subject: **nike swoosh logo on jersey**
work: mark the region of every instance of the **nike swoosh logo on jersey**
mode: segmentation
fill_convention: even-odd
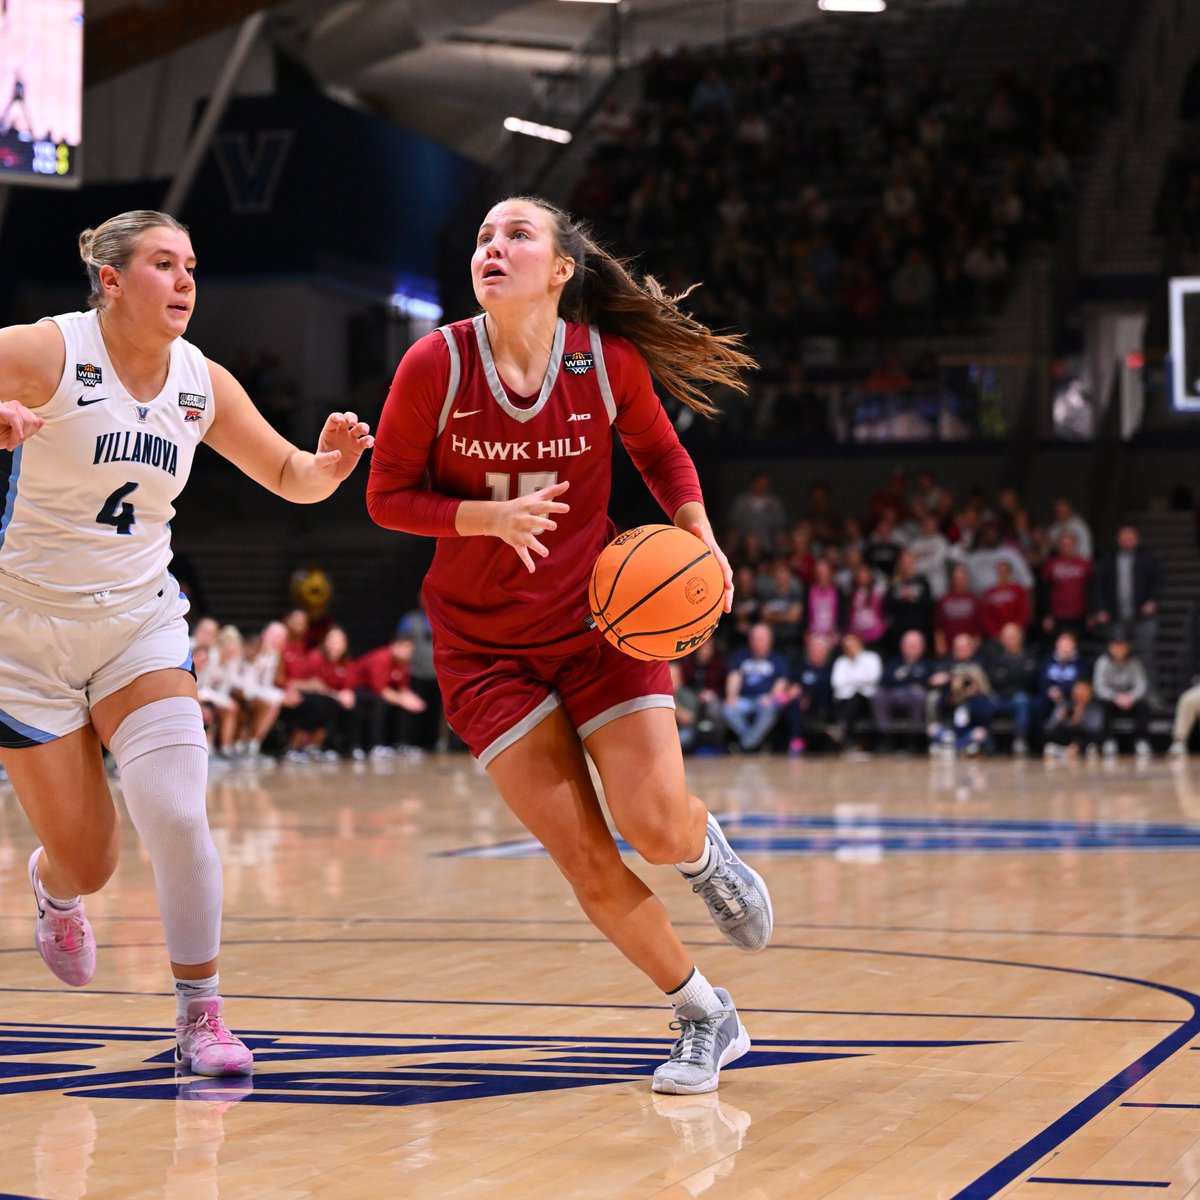
[[[469,411],[462,411],[454,412],[451,416],[455,419],[476,415],[483,410],[471,410]]]
[[[106,401],[108,397],[97,397],[89,398],[81,396],[77,401],[77,406],[87,406]]]

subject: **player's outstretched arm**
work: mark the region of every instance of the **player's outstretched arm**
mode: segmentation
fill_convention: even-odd
[[[215,415],[204,441],[264,488],[294,503],[313,503],[328,497],[354,468],[363,452],[374,444],[368,425],[349,412],[334,412],[327,418],[315,453],[301,451],[271,427],[256,408],[247,393],[227,369],[209,360],[210,373],[213,380]]]

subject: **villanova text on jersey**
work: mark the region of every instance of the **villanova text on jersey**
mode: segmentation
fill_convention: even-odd
[[[178,463],[178,445],[156,434],[125,430],[105,433],[97,435],[93,464],[117,462],[135,462],[159,467],[172,476],[176,475]]]

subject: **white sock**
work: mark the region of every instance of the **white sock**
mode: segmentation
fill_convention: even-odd
[[[674,991],[666,993],[677,1015],[684,1006],[697,1013],[709,1014],[716,1012],[723,1007],[711,985],[695,966],[687,979]]]
[[[81,897],[77,895],[70,899],[60,899],[52,896],[45,890],[35,867],[34,874],[38,895],[47,904],[57,910],[64,911],[70,910],[80,903]]]
[[[207,821],[206,794],[208,756],[200,705],[190,697],[173,697],[152,702],[128,715],[112,736],[111,749],[118,766],[123,796],[130,816],[150,855],[169,959],[177,963],[200,963],[215,959],[219,951],[222,898],[222,868]]]
[[[188,1002],[195,999],[218,997],[219,993],[219,973],[215,973],[211,976],[203,979],[190,980],[174,979],[174,985],[177,1004],[177,1021],[186,1020]]]
[[[708,866],[712,851],[712,845],[706,834],[703,852],[699,858],[693,862],[683,862],[675,864],[677,869],[687,875],[698,875]]]
[[[56,896],[52,896],[42,885],[42,881],[37,879],[37,893],[51,908],[58,908],[59,912],[66,912],[78,904],[79,896],[71,900],[61,900]],[[34,871],[35,881],[38,873]]]

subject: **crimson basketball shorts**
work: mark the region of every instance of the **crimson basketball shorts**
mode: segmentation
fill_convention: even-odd
[[[0,627],[6,635],[0,640],[0,748],[19,749],[50,742],[87,725],[91,706],[150,671],[173,668],[191,670],[192,662],[186,616],[190,605],[172,578],[165,586],[129,611],[78,619],[50,615],[0,598]]]
[[[507,657],[494,652],[466,651],[435,642],[434,662],[448,723],[483,767],[523,736],[560,705],[582,740],[617,717],[649,708],[675,708],[669,666],[664,662],[642,662],[622,653],[597,634],[594,644],[565,656],[516,655]]]

